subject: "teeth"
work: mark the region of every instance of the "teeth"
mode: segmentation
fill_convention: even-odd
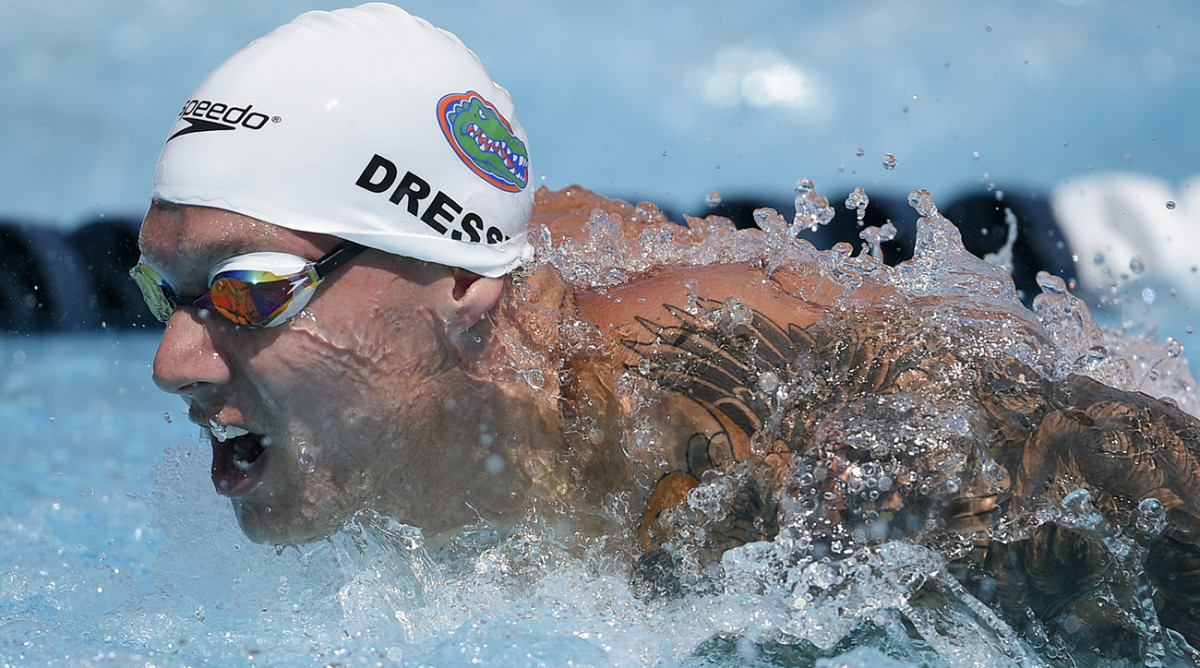
[[[210,419],[209,422],[209,428],[213,436],[220,442],[224,442],[230,439],[250,433],[248,430],[236,426],[228,425],[222,425]]]

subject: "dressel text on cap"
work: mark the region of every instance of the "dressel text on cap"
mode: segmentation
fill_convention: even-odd
[[[397,206],[404,204],[407,211],[437,233],[457,241],[492,244],[501,243],[510,239],[500,228],[488,225],[478,213],[467,211],[451,197],[441,190],[434,190],[427,180],[408,170],[401,178],[397,164],[375,153],[355,182],[357,186],[374,193],[384,193],[396,185],[387,199]]]

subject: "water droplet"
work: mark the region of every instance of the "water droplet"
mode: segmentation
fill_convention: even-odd
[[[856,152],[857,157],[863,157],[866,153],[865,149],[861,148],[858,148]]]
[[[869,203],[869,199],[862,187],[857,187],[854,191],[849,194],[845,202],[846,209],[856,211],[856,216],[858,221],[864,221],[866,209]]]
[[[302,445],[299,450],[297,461],[298,467],[301,472],[306,474],[310,474],[314,472],[316,467],[316,459],[310,448],[306,445]]]
[[[1166,203],[1166,208],[1169,210],[1174,210],[1176,207],[1176,203],[1172,200],[1168,200]]]
[[[495,476],[503,472],[505,465],[505,460],[498,454],[494,453],[489,455],[485,461],[485,469],[488,474]]]
[[[1000,486],[1003,481],[1005,472],[1003,466],[994,460],[989,459],[983,464],[982,471],[985,478],[994,486]]]
[[[882,262],[882,256],[881,243],[894,239],[897,232],[896,228],[892,223],[888,222],[881,227],[869,226],[860,232],[860,238],[864,240],[867,252],[875,259]]]
[[[1184,352],[1184,347],[1182,343],[1173,337],[1167,337],[1163,344],[1168,356],[1172,358],[1177,358],[1182,356]]]
[[[1136,275],[1139,275],[1143,273],[1145,269],[1145,264],[1143,260],[1140,256],[1134,256],[1129,263],[1129,268],[1132,273]]]
[[[1089,348],[1086,353],[1087,357],[1090,361],[1098,361],[1106,359],[1109,353],[1106,347],[1102,345],[1096,345]]]
[[[792,223],[794,235],[799,229],[806,228],[814,231],[819,227],[827,224],[833,220],[835,213],[827,198],[816,192],[815,186],[811,180],[806,178],[800,178],[795,185],[796,198],[794,202],[795,206],[795,215]]]
[[[922,189],[918,189],[911,192],[908,199],[909,204],[923,217],[935,217],[938,213],[937,208],[932,196],[928,190]]]
[[[883,164],[882,162],[884,168],[889,171],[893,170],[897,165],[897,159],[893,154],[889,153],[884,154]]]
[[[722,203],[722,195],[717,191],[711,191],[705,198],[705,204],[710,208],[714,208],[718,206]]]
[[[724,301],[725,311],[729,319],[732,326],[749,326],[753,321],[753,312],[747,307],[736,297],[729,297]]]
[[[778,377],[775,373],[768,371],[763,371],[758,376],[758,381],[759,387],[764,393],[771,394],[779,387],[780,381]]]
[[[1039,271],[1037,276],[1038,288],[1042,288],[1043,293],[1052,296],[1062,296],[1067,294],[1067,282],[1048,271]]]
[[[981,154],[977,151],[976,151],[972,153],[972,155],[973,159],[978,160],[982,159],[981,158]]]
[[[1091,497],[1090,491],[1085,488],[1078,488],[1065,496],[1060,503],[1063,510],[1077,518],[1083,518],[1090,514],[1094,508]]]
[[[1154,497],[1148,497],[1139,503],[1135,523],[1136,527],[1148,537],[1153,538],[1157,537],[1165,527],[1166,521],[1166,511],[1161,501]]]

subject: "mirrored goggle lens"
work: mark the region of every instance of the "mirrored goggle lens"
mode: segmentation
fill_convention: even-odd
[[[175,307],[175,292],[168,282],[153,268],[142,261],[128,272],[138,287],[147,306],[153,316],[160,321],[165,323],[169,318]]]
[[[279,324],[300,311],[308,303],[319,280],[311,270],[292,276],[279,276],[267,271],[237,270],[218,273],[214,277],[208,293],[194,303],[197,308],[215,311],[236,324],[252,327],[267,327]]]

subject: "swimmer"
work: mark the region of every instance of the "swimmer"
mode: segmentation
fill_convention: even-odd
[[[534,256],[534,241],[567,250],[587,246],[599,220],[611,244],[641,245],[644,231],[676,229],[681,250],[728,238],[763,247],[766,232],[710,226],[688,232],[645,211],[579,188],[534,192],[529,143],[509,97],[458,39],[388,4],[307,14],[247,46],[215,70],[183,104],[159,159],[133,277],[165,330],[152,369],[158,387],[180,396],[212,445],[212,484],[231,500],[242,529],[252,540],[281,546],[323,540],[367,508],[422,528],[432,548],[479,520],[504,528],[523,521],[532,508],[559,533],[626,535],[646,556],[639,567],[652,580],[689,539],[707,560],[738,544],[773,538],[785,521],[824,534],[827,554],[847,543],[914,539],[941,549],[962,580],[1019,613],[1026,605],[1047,618],[1088,605],[1072,592],[1087,578],[1105,578],[1110,589],[1136,589],[1143,580],[1109,573],[1100,533],[1073,525],[1004,523],[1072,500],[1080,488],[1118,529],[1136,521],[1152,498],[1163,522],[1139,538],[1159,615],[1185,634],[1194,627],[1200,596],[1200,422],[1167,403],[1039,368],[1037,352],[1054,346],[1028,310],[966,296],[915,296],[866,271],[857,283],[833,280],[814,250],[809,261],[660,261],[602,285],[567,275],[564,265]],[[717,509],[697,510],[688,497],[712,480],[726,481]],[[1125,618],[1099,610],[1083,623],[1132,633]],[[689,519],[706,526],[702,541],[686,531]],[[956,330],[945,314],[981,325]]]

